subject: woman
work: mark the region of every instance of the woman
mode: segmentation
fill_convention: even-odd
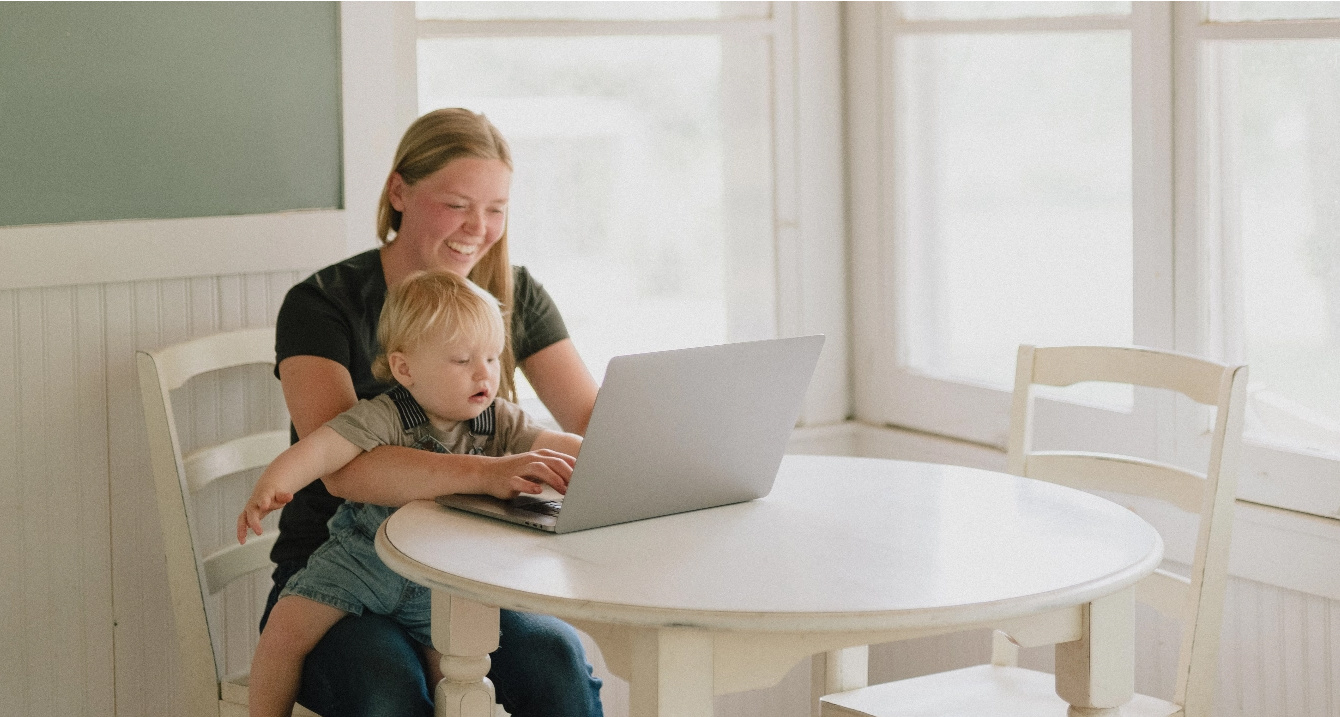
[[[388,286],[419,270],[448,270],[471,279],[498,298],[511,330],[504,356],[500,396],[513,397],[512,369],[519,366],[564,431],[584,433],[598,389],[575,350],[553,301],[524,269],[510,266],[505,231],[512,164],[505,140],[484,117],[462,109],[443,109],[421,116],[403,136],[379,204],[378,233],[382,246],[323,269],[290,290],[279,313],[276,344],[277,368],[297,440],[355,404],[390,387],[372,377],[370,365],[376,354],[376,324]],[[518,476],[552,482],[558,459],[533,452],[500,458],[440,454],[385,445],[367,453],[337,472],[299,492],[281,515],[279,537],[270,557],[277,563],[271,595],[261,627],[285,582],[327,537],[325,524],[343,499],[393,506],[442,494],[443,476],[467,474],[502,482]],[[432,715],[432,692],[412,639],[391,621],[371,614],[344,619],[326,635],[306,660],[298,702],[322,715]],[[500,702],[513,715],[600,715],[599,686],[571,627],[554,618],[502,610],[500,648],[493,654],[490,674]]]

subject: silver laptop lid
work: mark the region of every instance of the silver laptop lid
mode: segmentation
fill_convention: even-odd
[[[610,360],[555,531],[563,533],[750,500],[766,495],[770,490],[825,338],[816,335],[621,356]]]

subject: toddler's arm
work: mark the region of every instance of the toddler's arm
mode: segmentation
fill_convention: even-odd
[[[258,536],[262,533],[260,519],[292,500],[294,493],[312,482],[341,468],[364,451],[327,426],[321,426],[276,457],[256,483],[252,494],[237,521],[237,539],[244,544],[248,527]]]
[[[582,444],[583,438],[575,434],[543,430],[536,438],[531,448],[532,451],[547,449],[553,450],[575,458],[578,454]]]

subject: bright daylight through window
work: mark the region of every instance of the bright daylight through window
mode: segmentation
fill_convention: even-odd
[[[1220,323],[1226,352],[1251,365],[1246,435],[1275,444],[1340,456],[1340,80],[1340,39],[1207,43],[1203,64],[1204,162],[1210,191],[1204,194],[1208,211],[1203,227],[1213,251],[1209,275],[1221,277]],[[1249,2],[1232,14],[1258,15],[1272,9]],[[1331,3],[1330,12],[1340,16],[1340,3]],[[1308,6],[1325,3],[1279,3]]]
[[[1029,18],[1076,14],[1122,15],[1129,3],[1000,3],[907,3],[899,6],[907,33],[897,35],[894,60],[899,232],[903,239],[898,261],[900,364],[925,375],[1010,389],[1018,344],[1128,344],[1132,342],[1132,267],[1130,45],[1128,30],[1055,33],[949,33],[915,31],[918,21]],[[1070,390],[1069,397],[1128,408],[1132,400],[1129,387],[1091,384]]]
[[[458,105],[485,113],[508,139],[516,162],[509,222],[513,263],[527,266],[554,296],[583,359],[599,381],[610,358],[619,354],[719,343],[728,339],[727,231],[726,202],[731,193],[726,141],[731,131],[768,134],[767,113],[723,104],[725,73],[766,84],[766,62],[751,66],[731,61],[732,39],[711,33],[656,35],[655,22],[720,19],[723,3],[516,3],[418,3],[419,20],[450,19],[460,25],[519,19],[639,23],[640,33],[625,35],[556,28],[552,36],[507,37],[506,23],[491,23],[475,37],[423,37],[418,44],[419,110]],[[766,5],[752,3],[731,12],[766,12]],[[769,157],[755,158],[766,169]]]

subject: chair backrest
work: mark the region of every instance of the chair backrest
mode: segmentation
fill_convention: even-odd
[[[1009,472],[1083,489],[1153,497],[1200,516],[1199,529],[1189,578],[1159,570],[1137,585],[1136,599],[1182,621],[1182,638],[1174,700],[1189,717],[1208,716],[1217,670],[1217,656],[1243,421],[1247,366],[1228,366],[1181,354],[1134,347],[1066,347],[1040,348],[1024,345],[1018,351],[1008,450]],[[1031,450],[1035,385],[1067,386],[1086,381],[1105,381],[1172,390],[1201,404],[1216,407],[1209,462],[1204,474],[1140,458],[1083,452]]]
[[[202,556],[192,495],[214,480],[266,465],[290,444],[287,430],[267,431],[182,453],[169,393],[196,376],[237,366],[274,363],[274,328],[268,327],[211,335],[151,352],[137,351],[137,366],[158,506],[162,526],[176,631],[181,651],[183,685],[189,714],[218,714],[221,681],[225,680],[220,618],[206,597],[217,593],[234,580],[270,564],[268,555],[278,531],[248,541],[246,545],[233,545]]]
[[[1239,456],[1242,449],[1242,421],[1248,376],[1247,366],[1228,366],[1173,352],[1131,347],[1077,346],[1043,348],[1020,346],[1014,376],[1014,394],[1010,413],[1008,472],[1083,489],[1152,497],[1201,516],[1191,572],[1187,578],[1160,569],[1136,586],[1136,599],[1182,621],[1182,643],[1174,701],[1190,717],[1209,716],[1217,669],[1218,642],[1222,616]],[[1216,408],[1210,446],[1210,460],[1204,474],[1135,457],[1079,452],[1036,452],[1032,449],[1033,411],[1033,386],[1068,386],[1087,381],[1106,381],[1176,391],[1198,403]]]

